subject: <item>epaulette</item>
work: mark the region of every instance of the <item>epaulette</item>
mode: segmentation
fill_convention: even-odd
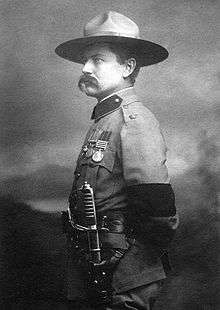
[[[125,124],[126,123],[130,122],[132,120],[137,119],[135,118],[139,115],[133,111],[132,112],[131,106],[130,104],[126,104],[126,101],[123,105],[122,103],[122,111]]]

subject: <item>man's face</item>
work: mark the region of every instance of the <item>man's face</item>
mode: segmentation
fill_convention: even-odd
[[[93,46],[86,50],[84,54],[85,61],[84,66],[82,70],[83,74],[80,78],[78,85],[82,92],[84,92],[89,96],[94,97],[98,99],[102,99],[107,96],[125,87],[126,83],[123,75],[125,68],[125,64],[121,64],[118,62],[116,54],[113,52],[111,50],[107,44]]]

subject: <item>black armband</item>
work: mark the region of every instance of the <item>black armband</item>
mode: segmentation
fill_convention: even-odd
[[[128,193],[129,205],[134,206],[137,212],[143,213],[149,216],[158,217],[167,217],[176,215],[175,200],[175,196],[172,188],[170,184],[160,183],[150,183],[148,184],[140,184],[127,187]]]
[[[147,240],[160,248],[167,248],[174,235],[176,228],[178,225],[178,217],[176,214],[175,199],[174,193],[170,184],[155,183],[153,184],[141,184],[128,187],[128,195],[129,203],[128,220],[131,227],[136,238],[143,242]]]

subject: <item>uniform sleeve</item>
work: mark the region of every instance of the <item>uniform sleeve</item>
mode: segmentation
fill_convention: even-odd
[[[153,114],[145,110],[126,115],[125,123],[121,131],[121,143],[123,170],[124,178],[127,186],[130,221],[137,238],[142,239],[142,241],[147,239],[162,249],[167,248],[171,240],[178,225],[178,217],[176,213],[174,192],[169,182],[169,178],[167,168],[165,164],[166,160],[166,145],[158,123]]]
[[[129,111],[125,111],[124,115],[125,117],[125,122],[121,132],[121,141],[122,159],[124,178],[128,186],[145,183],[169,183],[169,179],[166,164],[165,166],[166,158],[166,147],[163,136],[160,130],[159,124],[152,113],[144,108],[141,110]]]

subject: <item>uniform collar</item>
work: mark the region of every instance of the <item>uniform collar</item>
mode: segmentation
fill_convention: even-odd
[[[92,114],[91,119],[93,119],[96,121],[101,118],[113,112],[119,108],[123,100],[124,101],[128,104],[132,102],[137,100],[137,96],[136,95],[133,87],[128,87],[110,95],[99,102],[98,103],[95,107]]]

